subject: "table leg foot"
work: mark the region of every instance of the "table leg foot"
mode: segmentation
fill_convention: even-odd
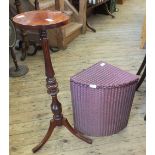
[[[106,3],[103,5],[105,5],[105,9],[108,14],[109,15],[113,18],[115,18],[115,16],[110,12]]]
[[[87,20],[86,22],[86,26],[94,32],[96,32],[96,29],[91,26],[90,25]]]
[[[54,120],[52,120],[51,119],[49,128],[45,136],[41,142],[35,147],[32,149],[33,154],[34,153],[38,151],[40,148],[41,150],[41,148],[47,141],[50,137],[53,131],[56,126],[56,124]]]
[[[72,127],[66,118],[63,118],[63,122],[62,122],[65,127],[74,135],[84,141],[88,143],[88,144],[92,144],[92,140],[86,137],[83,136],[85,135],[83,135]]]

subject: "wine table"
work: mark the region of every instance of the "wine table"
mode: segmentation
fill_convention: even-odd
[[[55,75],[49,51],[49,47],[47,34],[46,30],[49,29],[57,28],[61,26],[66,25],[69,21],[69,17],[63,13],[59,11],[39,10],[35,11],[31,11],[23,13],[16,15],[13,19],[14,24],[18,27],[22,29],[37,30],[41,31],[40,32],[40,37],[42,44],[44,58],[45,68],[46,81],[47,93],[51,95],[52,97],[51,110],[53,113],[53,118],[51,119],[49,128],[45,136],[41,142],[35,147],[32,150],[34,153],[38,151],[47,141],[51,135],[53,131],[56,126],[64,126],[74,135],[84,141],[90,144],[92,143],[92,139],[87,138],[78,131],[73,128],[68,121],[67,118],[63,117],[62,111],[62,107],[57,97],[58,91],[58,84],[55,77],[53,76]]]

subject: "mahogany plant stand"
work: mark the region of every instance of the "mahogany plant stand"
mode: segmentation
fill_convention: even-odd
[[[49,29],[56,28],[67,24],[69,20],[69,17],[63,13],[62,13],[58,11],[40,10],[36,10],[38,11],[32,11],[16,15],[13,19],[15,25],[21,28],[26,29],[40,30],[40,37],[42,44],[44,58],[45,66],[46,81],[47,93],[51,95],[52,97],[51,110],[53,113],[53,119],[51,119],[49,128],[45,136],[41,142],[35,147],[32,150],[34,153],[38,151],[47,141],[51,135],[53,131],[56,126],[64,126],[74,135],[84,141],[90,144],[92,143],[92,140],[83,136],[83,135],[72,127],[66,118],[63,117],[62,111],[62,107],[57,97],[58,91],[58,84],[54,76],[55,75],[50,56],[49,49],[47,34],[46,30]]]

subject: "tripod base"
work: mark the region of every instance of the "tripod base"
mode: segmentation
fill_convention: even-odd
[[[80,139],[90,144],[92,144],[92,140],[83,136],[81,133],[76,130],[71,126],[66,118],[62,118],[61,120],[56,120],[52,119],[50,122],[50,125],[48,130],[45,136],[41,142],[35,147],[32,149],[33,154],[34,153],[38,151],[47,141],[50,137],[53,131],[56,126],[62,126],[62,125],[66,127],[71,133]]]
[[[19,77],[24,75],[29,71],[28,67],[24,65],[19,65],[21,66],[18,66],[17,70],[16,67],[11,67],[9,70],[9,76],[12,77]]]

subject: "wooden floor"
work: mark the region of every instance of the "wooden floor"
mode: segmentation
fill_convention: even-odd
[[[140,44],[140,37],[143,20],[145,13],[145,0],[126,0],[123,5],[118,5],[119,12],[115,14],[117,18],[113,19],[109,16],[103,15],[98,15],[92,16],[89,20],[92,25],[97,29],[97,34],[89,31],[84,35],[81,35],[72,42],[65,51],[60,51],[56,53],[51,53],[51,56],[56,75],[57,80],[59,83],[60,92],[58,95],[63,107],[63,113],[73,125],[73,116],[71,102],[69,77],[101,60],[103,60],[125,70],[135,74],[137,71],[142,61],[145,54],[145,50],[139,48]],[[43,55],[41,51],[35,56],[31,57],[27,57],[26,61],[18,63],[28,65],[29,69],[29,73],[25,76],[17,78],[10,78],[10,155],[32,155],[31,149],[42,139],[48,128],[50,119],[52,116],[50,109],[51,97],[46,94],[44,70]],[[146,125],[143,119],[145,112],[145,81],[135,96],[131,113],[128,125],[126,128],[117,134],[106,137],[92,137],[93,141],[92,145],[87,144],[73,136],[64,128],[56,128],[47,144],[36,154],[41,155],[145,155],[145,142],[146,138],[145,133],[145,129]]]

